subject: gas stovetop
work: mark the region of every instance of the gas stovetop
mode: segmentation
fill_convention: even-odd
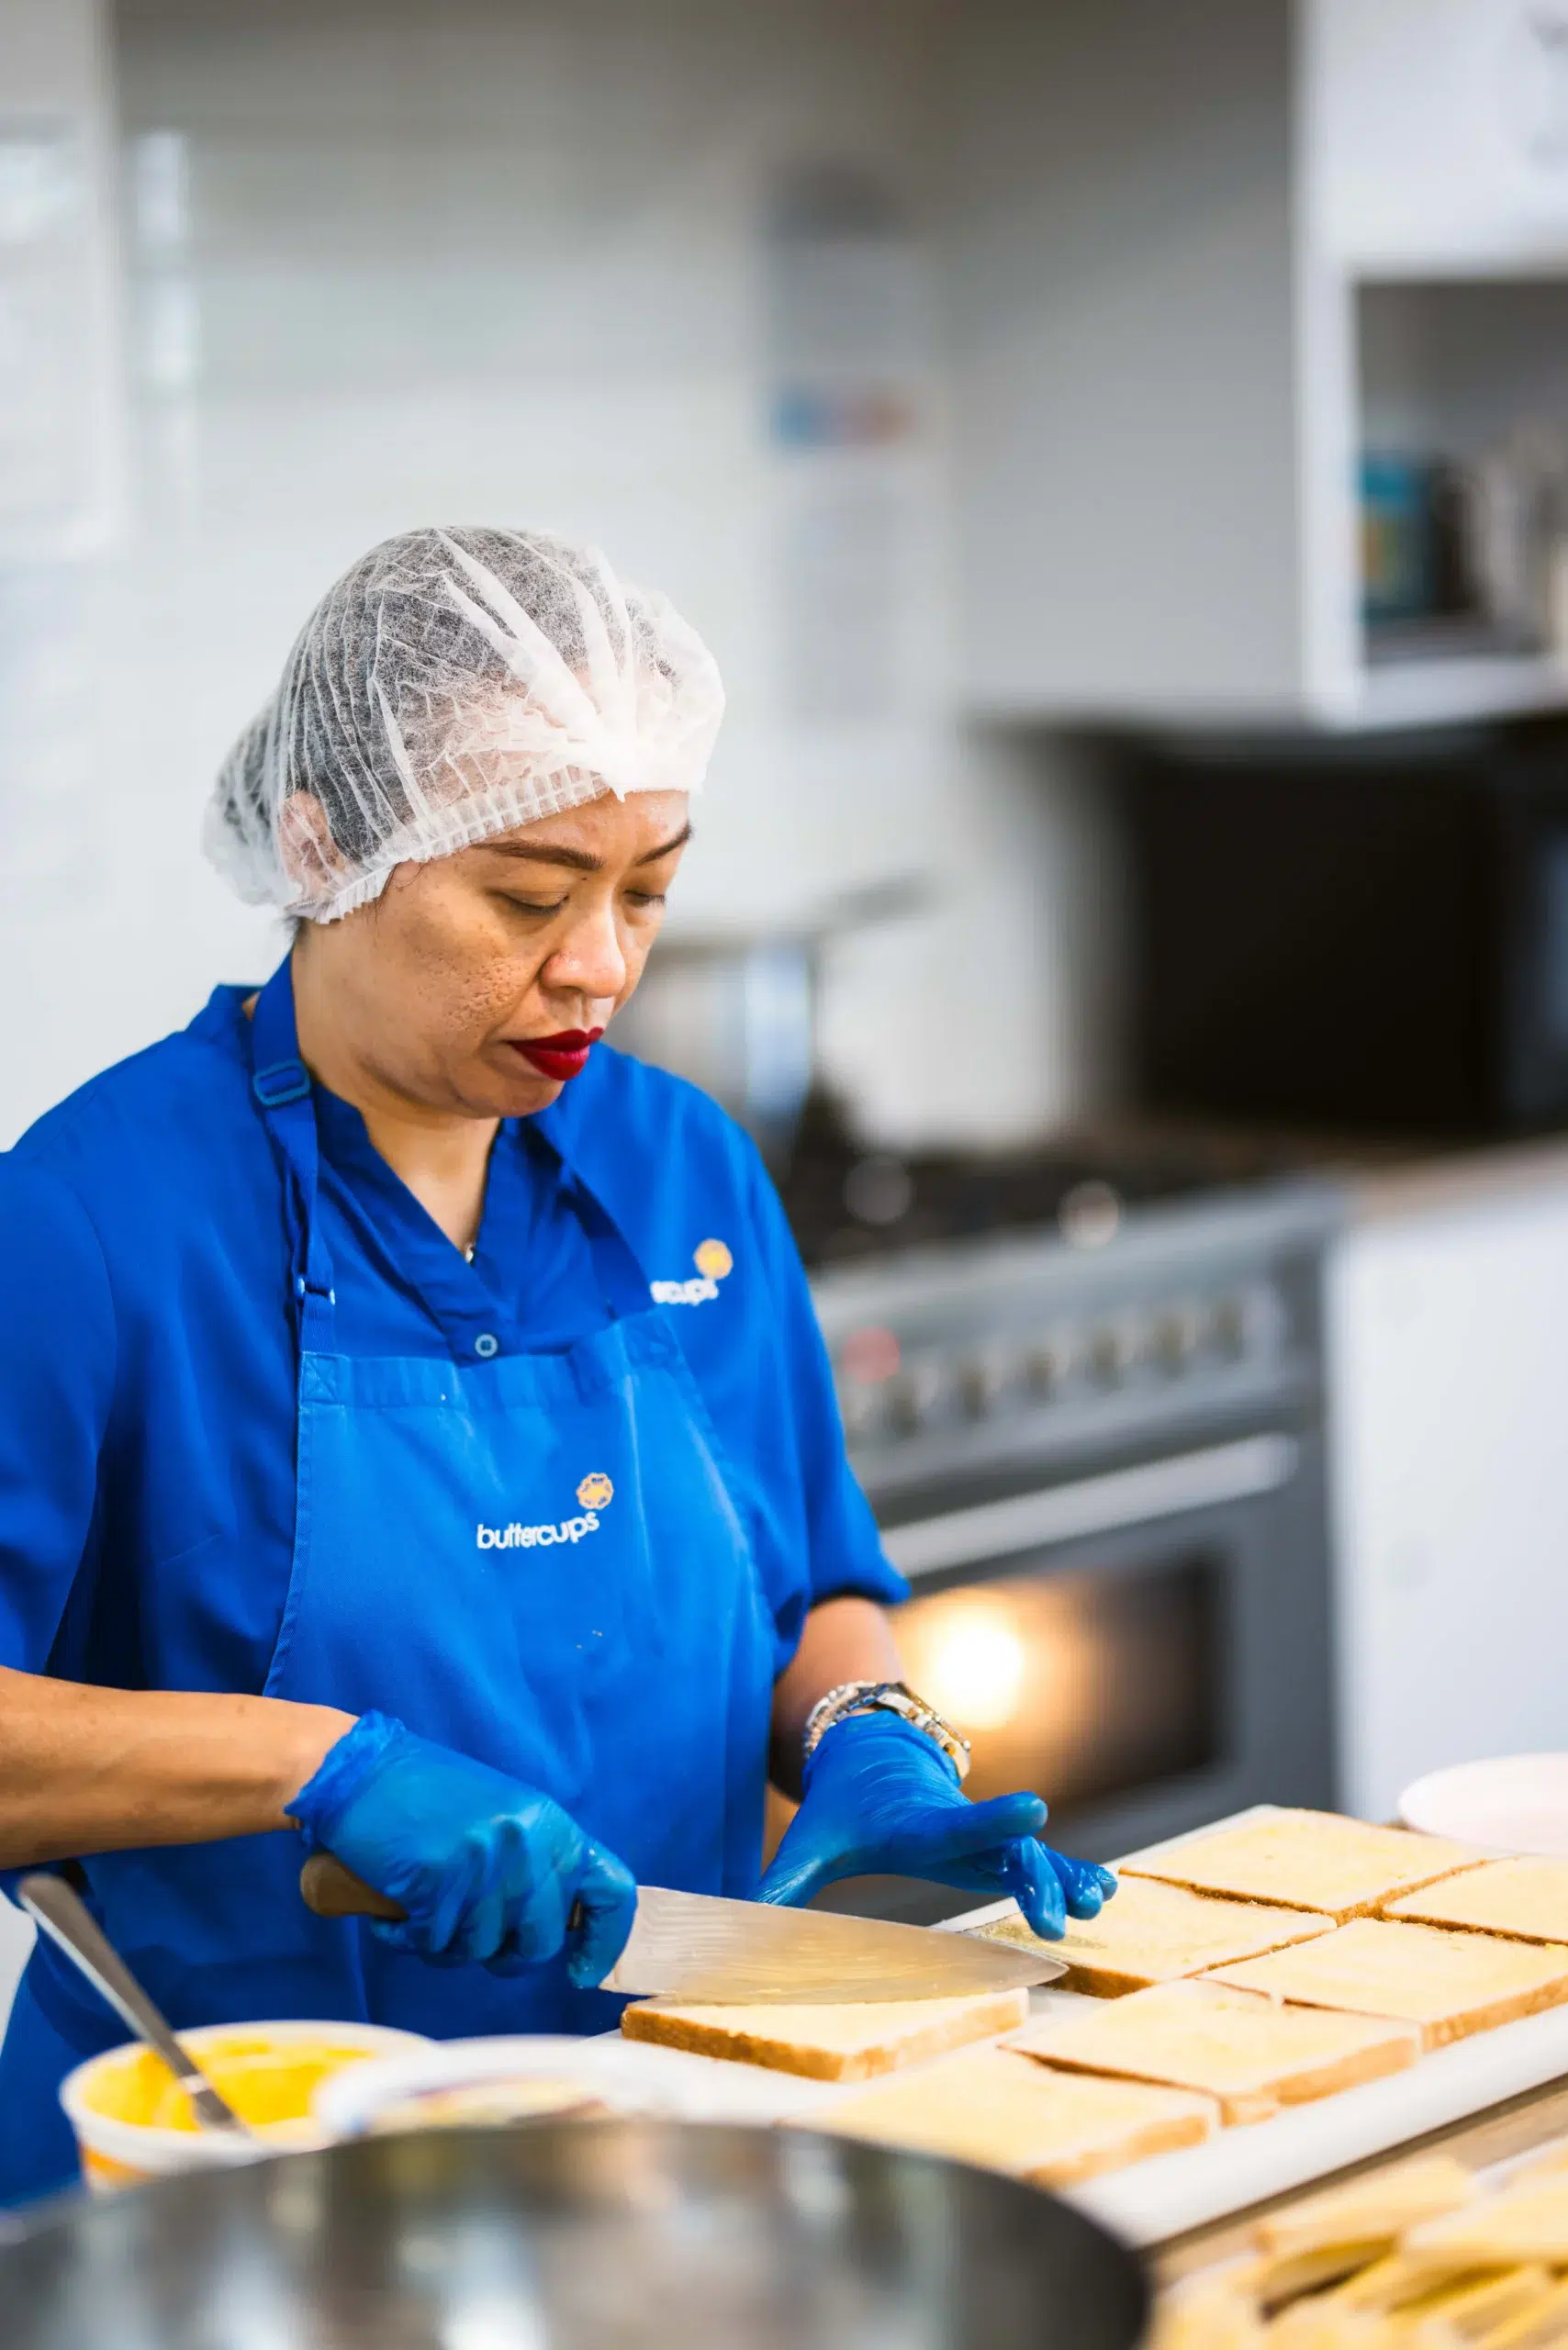
[[[916,1247],[1033,1231],[1053,1233],[1081,1246],[1094,1247],[1114,1237],[1126,1209],[1299,1175],[1310,1154],[1275,1139],[1189,1132],[1088,1134],[1011,1153],[914,1153],[905,1156],[857,1148],[829,1106],[809,1111],[779,1188],[806,1264],[815,1270],[890,1255]]]

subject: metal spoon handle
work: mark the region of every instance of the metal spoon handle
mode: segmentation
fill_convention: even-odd
[[[37,1872],[22,1878],[17,1888],[19,1900],[50,1939],[61,1947],[129,2028],[159,2054],[185,2090],[199,2121],[207,2128],[242,2132],[246,2127],[189,2055],[161,2012],[116,1953],[80,1898],[60,1876]]]

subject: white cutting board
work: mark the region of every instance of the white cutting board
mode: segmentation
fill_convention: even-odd
[[[1568,2005],[1496,2029],[1426,2055],[1412,2069],[1284,2112],[1263,2123],[1226,2129],[1200,2146],[1150,2159],[1062,2191],[1064,2197],[1134,2244],[1146,2248],[1476,2113],[1502,2100],[1568,2075]],[[715,2075],[713,2120],[743,2118],[801,2122],[867,2086],[809,2081],[725,2060],[702,2058]],[[1031,2010],[1037,2014],[1070,2012],[1093,2002],[1076,1993],[1047,1986],[1030,1993]],[[1272,1815],[1280,1807],[1256,1806],[1138,1855],[1171,1850],[1218,1829]],[[1013,1913],[1014,1902],[1003,1899],[945,1921],[943,1930],[969,1930]],[[750,2076],[744,2090],[734,2076]]]
[[[1484,2110],[1492,2105],[1568,2075],[1568,2008],[1567,2004],[1430,2053],[1406,2071],[1282,2112],[1264,2123],[1224,2129],[1204,2144],[1115,2171],[1061,2192],[1070,2200],[1139,2247],[1155,2244]],[[1281,1807],[1262,1804],[1139,1853],[1140,1860],[1178,1848],[1218,1829],[1271,1816]],[[949,1929],[969,1929],[1008,1914],[1014,1905],[1002,1901],[945,1922]],[[1081,1994],[1052,1990],[1037,1996],[1041,2006],[1081,2005]]]

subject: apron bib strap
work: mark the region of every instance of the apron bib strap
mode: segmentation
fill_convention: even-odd
[[[298,1055],[290,960],[286,957],[258,996],[252,1019],[253,1092],[283,1159],[291,1244],[291,1282],[297,1315],[302,1353],[332,1352],[335,1293],[331,1263],[316,1211],[319,1168],[318,1137],[309,1075]]]

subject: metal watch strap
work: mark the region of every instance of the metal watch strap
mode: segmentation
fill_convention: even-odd
[[[807,1717],[802,1738],[802,1760],[808,1762],[828,1729],[852,1716],[873,1711],[889,1711],[932,1740],[953,1763],[960,1783],[969,1771],[970,1745],[924,1700],[902,1681],[855,1681],[836,1685],[817,1701]]]

